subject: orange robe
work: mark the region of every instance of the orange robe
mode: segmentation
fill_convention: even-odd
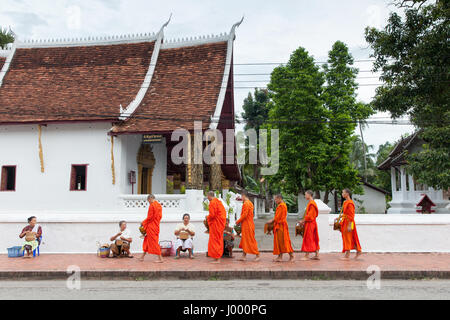
[[[161,255],[161,249],[159,243],[160,222],[162,217],[162,208],[160,204],[155,200],[150,204],[147,217],[142,223],[142,224],[146,231],[146,235],[143,242],[143,251],[150,254]]]
[[[287,219],[287,207],[285,203],[281,202],[276,209],[274,220],[274,227],[273,231],[274,237],[274,245],[273,254],[278,255],[282,253],[292,253],[293,251],[289,234]]]
[[[236,224],[241,224],[241,238],[239,246],[245,253],[259,255],[258,246],[255,237],[254,212],[254,206],[250,200],[246,200],[243,205],[242,208],[240,219],[236,221]]]
[[[318,215],[318,208],[316,203],[314,200],[310,200],[307,206],[304,220],[305,222],[304,233],[302,247],[301,252],[314,252],[320,249],[319,242],[319,237],[317,224],[316,219]]]
[[[208,256],[217,259],[223,256],[224,244],[223,235],[225,227],[227,214],[225,208],[220,200],[215,198],[210,201],[209,208],[209,214],[207,217],[209,228],[208,255]]]
[[[356,251],[361,251],[361,249],[355,223],[354,224],[355,210],[355,206],[353,200],[349,199],[344,202],[343,207],[343,211],[341,223],[341,229],[343,244],[343,252],[349,251],[353,249],[358,250]],[[348,228],[349,224],[352,224],[352,229],[349,233]]]

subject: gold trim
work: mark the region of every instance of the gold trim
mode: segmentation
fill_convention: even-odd
[[[38,125],[38,131],[39,151],[39,157],[40,161],[41,173],[44,173],[45,169],[44,166],[43,151],[41,139],[42,131],[42,126],[40,125]]]

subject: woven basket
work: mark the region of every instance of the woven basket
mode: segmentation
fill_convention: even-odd
[[[180,239],[183,240],[187,240],[189,237],[189,233],[186,231],[180,231],[179,236]]]
[[[108,258],[110,255],[110,248],[108,247],[102,247],[98,249],[97,254],[100,258]]]

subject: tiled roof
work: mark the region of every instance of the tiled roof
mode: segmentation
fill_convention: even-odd
[[[79,46],[64,46],[28,48],[17,48],[8,71],[0,88],[0,123],[23,122],[44,122],[57,121],[98,120],[117,119],[120,112],[120,105],[126,106],[134,99],[141,85],[148,70],[155,43],[155,40],[137,43]]]
[[[406,148],[417,138],[419,131],[418,131],[413,134],[401,139],[389,154],[388,156],[377,168],[381,170],[387,170],[393,167],[402,165],[406,165],[405,152]]]
[[[6,59],[5,57],[0,57],[0,70],[1,70],[3,66]]]
[[[227,41],[168,49],[161,49],[150,86],[143,100],[131,118],[119,124],[113,129],[113,133],[136,132],[168,132],[178,128],[183,128],[189,130],[193,129],[194,120],[203,120],[203,128],[208,127],[215,110],[222,84],[227,54]]]

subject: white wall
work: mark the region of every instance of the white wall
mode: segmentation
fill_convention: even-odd
[[[17,165],[16,178],[16,192],[0,192],[0,212],[26,211],[27,213],[53,211],[61,212],[75,210],[103,211],[117,208],[117,196],[120,192],[119,188],[120,178],[116,179],[116,185],[112,184],[110,137],[106,134],[111,127],[111,123],[80,123],[66,124],[50,124],[42,129],[42,141],[45,172],[41,174],[38,144],[38,125],[18,125],[0,126],[0,165]],[[70,176],[72,164],[88,164],[87,173],[87,191],[70,191]],[[115,156],[120,155],[120,144],[115,144]],[[120,157],[115,163],[120,166]]]
[[[420,215],[422,214],[356,214],[355,221],[359,238],[363,252],[450,252],[450,214]],[[320,214],[318,218],[318,224],[321,252],[342,252],[342,241],[341,232],[333,230],[333,222],[337,215]]]
[[[138,229],[142,221],[146,218],[147,210],[142,210],[138,213],[113,213],[106,215],[85,215],[77,213],[67,214],[58,216],[41,214],[38,218],[38,222],[41,226],[43,231],[43,243],[40,248],[41,254],[52,253],[95,253],[97,249],[96,243],[110,243],[109,238],[118,232],[118,221],[125,219],[126,220],[132,236],[134,238],[131,248],[133,252],[142,252],[142,244],[143,240],[139,238],[140,234]],[[18,235],[26,224],[27,215],[23,214],[14,216],[10,215],[0,223],[0,233],[2,236],[2,244],[0,247],[0,253],[6,253],[8,247],[23,245],[23,239],[19,239]],[[165,216],[163,211],[163,219],[160,228],[160,241],[165,240],[175,241],[174,230],[176,225],[181,222],[182,218],[181,214],[175,217]],[[191,221],[194,225],[196,229],[196,235],[194,238],[194,250],[197,252],[207,252],[208,235],[204,233],[203,217],[199,219],[194,217]]]
[[[125,194],[132,194],[132,186],[129,182],[128,173],[131,171],[135,171],[138,175],[137,158],[138,152],[140,148],[142,140],[142,135],[122,135],[117,137],[115,141],[118,141],[122,146],[121,163],[123,164],[120,171],[120,175],[124,182],[121,187],[121,192]],[[164,137],[162,142],[152,144],[152,149],[155,159],[155,167],[153,171],[152,184],[152,193],[162,194],[166,194],[167,164],[167,149]],[[137,182],[134,186],[134,194],[137,194]],[[136,176],[136,182],[139,180]]]
[[[385,194],[364,185],[363,184],[364,194],[359,196],[358,194],[352,195],[356,206],[357,212],[362,212],[361,207],[364,207],[366,213],[371,214],[381,214],[385,213],[386,209],[386,205]],[[357,200],[363,201],[361,205]]]
[[[166,184],[167,176],[167,149],[165,139],[160,143],[156,143],[152,144],[152,148],[155,159],[155,167],[153,171],[152,184],[152,193],[159,194],[165,194],[166,190],[167,182]]]

